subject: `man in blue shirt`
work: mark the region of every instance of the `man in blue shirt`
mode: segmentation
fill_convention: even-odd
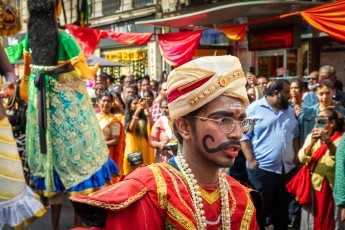
[[[248,134],[244,134],[241,140],[241,148],[247,160],[247,170],[249,179],[253,187],[262,194],[264,205],[263,215],[258,220],[260,228],[265,230],[266,218],[272,214],[274,229],[287,229],[288,223],[288,206],[292,196],[286,190],[285,185],[293,176],[297,170],[295,163],[296,157],[299,147],[299,135],[298,122],[295,117],[294,109],[289,106],[290,93],[289,82],[284,80],[276,80],[269,85],[265,92],[265,97],[250,104],[246,109],[247,118],[255,120],[255,126],[252,132]]]

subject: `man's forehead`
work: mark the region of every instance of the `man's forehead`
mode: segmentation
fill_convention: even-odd
[[[211,104],[213,104],[208,112],[211,113],[215,113],[222,114],[226,116],[235,115],[235,116],[239,116],[245,113],[245,107],[244,103],[240,100],[238,99],[232,98],[230,102],[226,103],[224,102],[226,101],[219,101]],[[229,98],[231,97],[227,97],[225,98]]]
[[[136,91],[132,88],[126,88],[126,92],[133,92]]]

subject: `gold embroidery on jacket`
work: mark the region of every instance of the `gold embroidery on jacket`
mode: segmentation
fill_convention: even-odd
[[[143,188],[140,192],[135,195],[130,197],[125,201],[121,203],[117,204],[110,204],[103,202],[94,200],[84,199],[73,197],[69,198],[73,201],[89,204],[89,205],[107,209],[110,210],[119,210],[127,207],[134,202],[142,197],[148,190],[147,188]]]
[[[167,186],[165,180],[158,167],[159,166],[153,165],[149,165],[148,168],[150,168],[152,171],[155,178],[157,190],[158,202],[160,206],[162,209],[166,209],[167,205]]]
[[[220,193],[219,188],[218,188],[212,192],[210,193],[200,186],[201,197],[207,202],[207,203],[212,204],[219,199],[220,195]]]
[[[246,192],[247,198],[247,202],[246,209],[245,211],[242,219],[240,228],[241,230],[250,229],[250,224],[253,217],[254,211],[254,206],[249,196],[250,196],[248,192]]]

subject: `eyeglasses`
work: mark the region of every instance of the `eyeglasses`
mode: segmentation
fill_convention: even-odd
[[[218,122],[221,133],[222,132],[226,134],[230,133],[234,130],[236,122],[237,123],[238,123],[243,131],[244,134],[248,134],[249,133],[253,130],[255,123],[252,119],[245,119],[241,121],[238,121],[230,117],[222,117],[218,119],[214,119],[210,118],[195,116],[196,118]]]

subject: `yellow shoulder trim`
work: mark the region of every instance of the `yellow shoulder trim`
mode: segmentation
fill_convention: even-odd
[[[178,223],[186,228],[186,229],[191,230],[195,230],[197,229],[195,225],[193,224],[191,220],[190,220],[181,212],[171,204],[168,201],[168,208],[167,215],[170,217]]]
[[[240,229],[243,230],[250,229],[250,224],[253,217],[254,211],[254,205],[251,200],[250,197],[250,195],[248,191],[246,191],[247,198],[247,202],[246,209],[243,215],[243,217],[241,223]]]
[[[157,192],[158,202],[160,206],[162,209],[166,209],[167,207],[167,186],[164,178],[158,166],[153,164],[149,165],[148,168],[152,170],[156,182]]]

